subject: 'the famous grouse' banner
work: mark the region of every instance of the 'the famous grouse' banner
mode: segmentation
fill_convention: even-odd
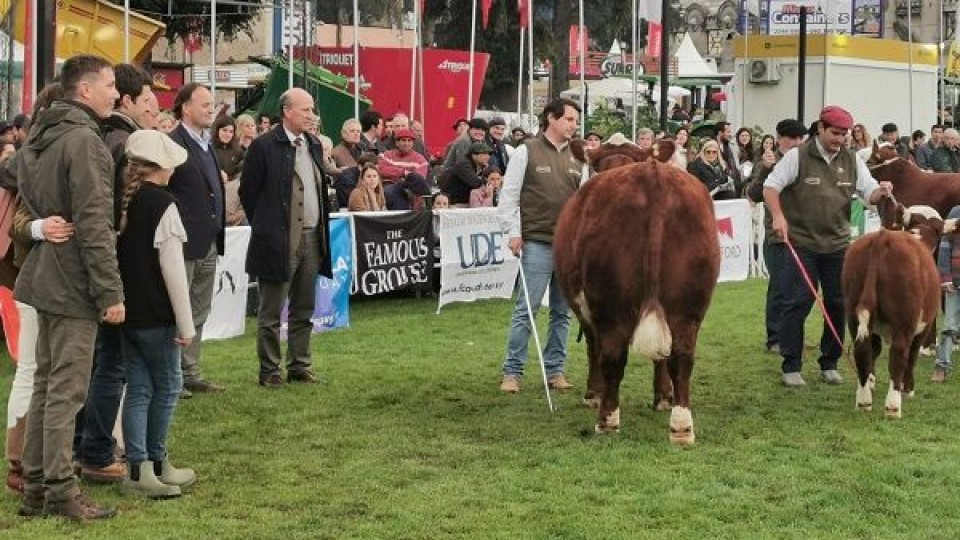
[[[386,215],[365,215],[358,213],[353,216],[355,245],[355,270],[351,293],[369,296],[405,289],[427,291],[430,287],[430,273],[433,267],[432,232],[432,214],[428,212]]]

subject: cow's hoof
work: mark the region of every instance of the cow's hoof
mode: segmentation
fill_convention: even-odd
[[[855,410],[859,411],[868,412],[872,411],[872,403],[858,403]]]
[[[619,408],[617,408],[600,420],[595,426],[595,431],[598,433],[615,433],[619,432],[620,424],[620,417]]]
[[[894,388],[893,382],[891,382],[887,397],[885,403],[885,414],[888,419],[897,419],[901,418],[902,410],[902,398],[901,400],[902,393]]]
[[[694,444],[695,438],[691,412],[689,408],[676,406],[672,409],[670,421],[670,434],[669,438],[671,443],[676,445],[687,446]]]
[[[659,400],[654,403],[653,408],[656,411],[664,411],[671,410],[673,406],[672,401],[669,399],[664,398]]]
[[[593,396],[585,395],[582,399],[582,404],[587,407],[593,409],[598,409],[600,405],[601,401],[601,397],[598,395]]]
[[[885,408],[885,414],[886,418],[891,419],[902,419],[902,410],[898,408],[897,409],[891,408]]]
[[[912,390],[908,392],[907,395],[908,398],[912,398],[915,397],[915,390]]]

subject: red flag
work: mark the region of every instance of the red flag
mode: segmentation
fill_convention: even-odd
[[[481,4],[482,16],[482,24],[484,30],[488,26],[489,12],[492,6],[493,0],[482,0]]]
[[[520,23],[521,28],[527,28],[529,24],[529,7],[528,0],[518,0],[518,7]]]
[[[424,17],[426,6],[426,0],[420,0],[420,16],[422,20]]]
[[[662,25],[648,20],[647,52],[648,56],[655,58],[659,58],[661,53],[662,37]]]

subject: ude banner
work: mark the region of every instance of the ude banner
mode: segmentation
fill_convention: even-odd
[[[350,222],[348,217],[332,218],[330,224],[331,257],[333,272],[333,280],[319,275],[316,282],[315,309],[312,319],[315,333],[349,326],[349,297],[353,264],[352,242]]]
[[[428,212],[367,215],[359,213],[353,215],[354,231],[354,255],[355,269],[351,292],[371,296],[398,290],[411,289],[427,292],[430,288],[430,274],[433,267],[432,232],[432,214]]]
[[[447,303],[490,298],[511,298],[519,267],[518,260],[509,249],[506,236],[502,232],[497,219],[496,208],[478,208],[474,209],[458,209],[438,211],[441,254],[441,281],[438,310]]]
[[[243,335],[245,328],[248,276],[245,270],[246,255],[251,233],[250,226],[228,227],[225,233],[225,254],[218,258],[215,277],[211,311],[204,326],[203,340],[228,338]]]
[[[719,242],[722,258],[718,282],[746,280],[750,272],[752,223],[750,206],[748,201],[743,199],[724,201],[715,201],[715,211]]]

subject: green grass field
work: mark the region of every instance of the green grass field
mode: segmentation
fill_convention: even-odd
[[[568,372],[578,389],[557,397],[559,412],[548,413],[535,359],[529,364],[523,392],[512,396],[497,391],[511,303],[501,301],[448,306],[438,317],[434,300],[392,299],[354,303],[351,328],[314,338],[315,366],[324,383],[272,391],[258,387],[254,340],[249,326],[247,337],[204,345],[206,376],[229,387],[221,396],[200,395],[179,404],[169,445],[174,462],[196,468],[201,480],[191,493],[177,500],[158,502],[124,498],[114,486],[88,488],[96,499],[120,506],[120,516],[110,522],[76,525],[53,519],[28,521],[14,516],[18,500],[7,494],[0,503],[0,536],[19,540],[56,538],[215,539],[367,539],[502,538],[506,539],[729,538],[960,538],[960,414],[959,379],[938,387],[928,383],[933,361],[924,358],[918,367],[918,396],[904,401],[904,419],[888,422],[882,413],[887,384],[886,361],[880,363],[874,413],[855,413],[853,373],[845,360],[840,365],[848,383],[835,388],[818,383],[814,352],[805,366],[808,387],[789,391],[779,383],[779,360],[763,348],[763,281],[720,285],[702,332],[693,383],[693,410],[698,444],[686,449],[672,447],[667,441],[669,413],[650,410],[652,369],[648,361],[631,359],[622,391],[622,429],[619,435],[593,436],[594,411],[578,406],[586,378],[584,345],[572,342]],[[0,372],[0,397],[5,402],[13,371],[6,362]],[[819,331],[819,317],[812,317],[808,329]]]

